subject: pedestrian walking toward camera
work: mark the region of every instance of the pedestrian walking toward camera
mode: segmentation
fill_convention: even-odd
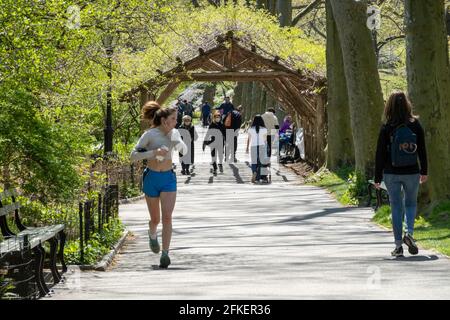
[[[427,181],[427,156],[423,129],[417,116],[413,115],[411,105],[404,92],[397,92],[390,95],[385,107],[384,112],[385,122],[380,129],[377,146],[375,172],[375,187],[379,190],[381,181],[384,181],[389,195],[395,244],[395,248],[391,254],[396,257],[403,256],[403,250],[402,243],[407,244],[409,253],[414,255],[418,253],[418,248],[413,237],[415,220],[417,208],[417,197],[420,184]],[[403,236],[403,222],[404,216],[406,221],[406,229]]]
[[[219,168],[220,172],[223,173],[223,166],[225,135],[226,134],[224,125],[221,121],[221,114],[219,111],[215,111],[213,115],[213,121],[209,127],[207,132],[205,136],[202,148],[204,152],[206,146],[209,146],[211,149],[212,169],[213,175],[217,174],[217,168]]]
[[[172,151],[175,150],[183,154],[187,154],[187,148],[182,139],[179,132],[175,127],[177,122],[177,109],[172,107],[166,108],[162,108],[156,101],[149,101],[142,107],[142,118],[151,122],[151,128],[143,133],[130,156],[131,161],[148,160],[143,176],[143,190],[149,211],[150,215],[149,230],[149,245],[151,250],[155,253],[160,253],[160,247],[157,236],[157,229],[162,216],[162,253],[160,259],[160,268],[166,268],[170,265],[169,250],[172,233],[172,215],[176,200],[177,186],[177,182],[175,173],[172,168]]]
[[[211,107],[207,101],[204,101],[204,102],[201,108],[201,116],[203,127],[207,127],[210,123],[211,109]]]
[[[190,165],[194,165],[194,153],[195,155],[194,146],[194,142],[198,139],[198,135],[196,131],[195,127],[192,123],[192,118],[186,114],[183,118],[183,122],[179,129],[181,136],[183,140],[186,144],[188,148],[188,153],[184,157],[181,153],[179,155],[182,168],[181,175],[191,175],[190,169]]]

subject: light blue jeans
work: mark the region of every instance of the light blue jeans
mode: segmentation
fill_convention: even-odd
[[[414,229],[414,224],[417,208],[417,198],[419,186],[420,174],[401,175],[395,174],[384,174],[383,177],[389,196],[390,205],[392,214],[392,220],[395,243],[398,248],[402,243],[402,232],[404,216],[406,221],[407,232],[411,235],[413,235]]]

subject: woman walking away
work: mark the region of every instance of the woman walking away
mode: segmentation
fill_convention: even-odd
[[[150,215],[149,230],[149,243],[151,250],[155,253],[159,253],[160,249],[157,236],[157,228],[162,216],[162,253],[160,259],[160,268],[166,268],[170,265],[169,250],[172,232],[172,213],[175,206],[177,186],[176,175],[172,168],[172,151],[175,150],[183,154],[187,154],[187,148],[181,138],[177,129],[174,129],[177,123],[177,112],[176,108],[162,108],[156,101],[148,101],[142,109],[142,118],[150,121],[152,127],[142,135],[130,156],[132,161],[148,159],[147,166],[144,171],[143,178],[143,190],[149,211]]]
[[[212,168],[213,175],[217,175],[217,157],[219,162],[218,166],[221,173],[223,173],[223,169],[224,147],[226,134],[225,127],[221,121],[221,114],[217,109],[213,115],[213,122],[211,123],[205,136],[202,148],[204,152],[206,145],[207,145],[211,148]]]
[[[183,124],[179,127],[179,131],[183,140],[188,146],[188,153],[183,156],[180,152],[180,159],[182,167],[181,173],[184,175],[190,175],[190,165],[194,165],[194,142],[198,139],[198,135],[194,126],[192,123],[192,119],[188,114],[183,117]],[[188,141],[184,141],[187,137]]]
[[[261,174],[261,165],[266,165],[269,163],[269,159],[267,157],[267,136],[268,132],[265,126],[263,118],[259,114],[254,117],[253,122],[251,126],[248,131],[248,135],[246,151],[247,155],[249,152],[249,147],[251,144],[251,157],[252,179],[252,183],[259,182],[260,178],[264,182],[268,184],[267,173]]]
[[[380,130],[377,144],[375,174],[375,187],[379,190],[382,179],[384,180],[389,196],[392,215],[392,220],[395,243],[395,248],[391,255],[397,257],[403,256],[403,250],[402,243],[407,244],[409,253],[414,255],[418,253],[418,248],[413,237],[415,219],[417,206],[418,185],[427,181],[427,156],[423,129],[417,116],[413,115],[411,105],[406,96],[403,92],[395,92],[389,97],[384,110],[385,123]],[[407,228],[403,237],[403,222],[404,214]]]

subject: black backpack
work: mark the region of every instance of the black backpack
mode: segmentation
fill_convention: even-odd
[[[401,124],[395,128],[393,132],[390,137],[390,145],[391,163],[393,167],[403,167],[412,166],[417,164],[417,137],[415,133],[405,124]]]

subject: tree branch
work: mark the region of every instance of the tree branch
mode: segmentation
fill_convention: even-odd
[[[325,39],[327,39],[326,35],[317,28],[313,22],[314,21],[310,21],[310,23],[309,24],[312,29],[318,34]]]
[[[383,46],[392,41],[397,39],[401,39],[405,38],[405,35],[401,35],[397,36],[394,36],[386,38],[385,40],[378,43],[377,46],[377,51],[380,51]]]
[[[291,24],[291,26],[294,26],[305,16],[320,4],[323,0],[315,0],[311,3],[302,11],[294,18]]]
[[[209,4],[214,5],[212,6],[218,7],[218,5],[216,1],[214,0],[207,0]]]

